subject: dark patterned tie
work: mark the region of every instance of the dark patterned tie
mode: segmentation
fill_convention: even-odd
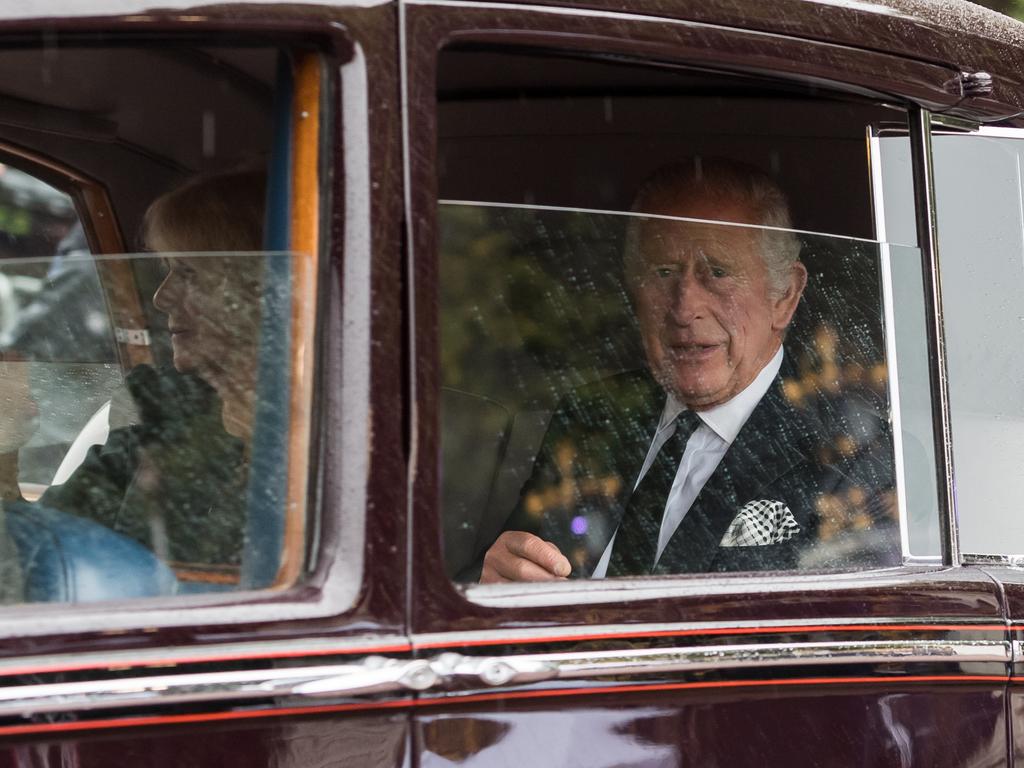
[[[630,497],[618,528],[607,572],[608,577],[647,574],[653,569],[663,514],[675,476],[689,438],[702,422],[695,412],[687,410],[677,415],[675,431],[662,446],[650,467]]]

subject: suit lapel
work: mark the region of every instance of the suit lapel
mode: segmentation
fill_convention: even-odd
[[[804,432],[803,418],[786,403],[781,387],[781,377],[776,378],[705,485],[670,540],[653,573],[682,573],[707,572],[718,551],[718,545],[742,504],[758,497],[757,493],[796,465],[807,461],[808,457],[800,447]]]
[[[665,394],[647,370],[633,372],[627,386],[613,394],[615,405],[609,412],[609,418],[614,421],[609,425],[615,437],[614,470],[621,483],[617,497],[618,503],[612,512],[613,518],[608,532],[617,529],[655,434],[665,404]]]

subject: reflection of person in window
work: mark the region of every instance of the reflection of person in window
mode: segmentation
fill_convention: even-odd
[[[140,417],[136,426],[112,431],[105,445],[94,447],[66,484],[50,488],[41,500],[49,506],[93,519],[146,545],[162,558],[176,563],[239,565],[244,539],[246,478],[245,454],[251,431],[257,353],[261,267],[251,256],[230,256],[262,248],[265,176],[257,172],[239,172],[197,178],[155,200],[146,213],[142,232],[147,249],[166,253],[167,274],[154,296],[154,306],[167,316],[175,369],[139,366],[129,373],[126,383]]]
[[[631,219],[625,256],[625,271],[647,358],[647,369],[623,374],[577,390],[559,405],[517,507],[483,560],[481,582],[544,580],[567,577],[792,568],[813,539],[819,500],[848,480],[843,468],[821,465],[811,442],[826,431],[786,401],[781,387],[782,341],[807,281],[782,191],[765,175],[753,168],[722,160],[706,159],[661,169],[640,190],[632,210],[652,217]],[[565,485],[567,471],[578,488],[593,477],[620,477],[619,492],[598,512],[569,504],[549,514],[537,502],[552,486]],[[557,461],[571,445],[574,466],[568,470]],[[601,540],[586,540],[593,531]]]

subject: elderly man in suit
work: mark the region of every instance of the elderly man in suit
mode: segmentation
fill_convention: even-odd
[[[785,401],[779,372],[783,362],[782,342],[807,281],[784,195],[770,178],[752,167],[726,160],[705,158],[663,168],[646,182],[636,198],[626,241],[625,275],[643,341],[647,367],[581,387],[559,403],[517,507],[483,559],[481,583],[650,574],[796,568],[801,552],[813,545],[820,499],[850,482],[849,468],[820,464],[816,447],[831,430]],[[588,517],[576,502],[563,514],[539,510],[532,501],[570,476],[580,488],[584,478],[618,477],[614,501]],[[583,530],[590,528],[590,556],[571,563],[567,557]]]

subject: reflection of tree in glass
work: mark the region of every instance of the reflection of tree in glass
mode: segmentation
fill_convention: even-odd
[[[507,514],[524,479],[537,444],[528,445],[529,455],[511,461],[500,498],[489,499],[499,466],[507,451],[527,450],[509,435],[521,438],[531,421],[544,421],[560,397],[583,383],[642,366],[643,356],[622,278],[624,216],[477,206],[440,205],[440,294],[441,384],[448,389],[442,404],[443,496],[446,540],[450,547],[478,548],[482,539],[476,537],[481,511],[497,504]],[[571,486],[581,503],[599,503],[608,495],[604,487],[575,488],[570,477],[566,488],[534,503],[546,507]],[[504,408],[485,407],[484,399],[500,402]],[[466,399],[467,394],[479,398],[476,408]],[[485,453],[493,453],[493,462],[482,461]],[[472,410],[472,424],[466,425],[468,411]]]
[[[812,277],[786,345],[793,364],[784,382],[784,392],[793,405],[820,414],[822,423],[843,426],[824,435],[816,449],[822,463],[859,467],[857,476],[873,478],[870,485],[852,486],[844,494],[828,494],[818,499],[819,540],[839,549],[875,531],[882,533],[897,524],[886,368],[877,245],[858,242],[807,236],[803,257]]]
[[[572,387],[640,364],[642,359],[621,275],[621,256],[624,225],[622,217],[567,212],[446,205],[441,206],[441,350],[443,385],[489,396],[507,404],[551,403]]]
[[[530,453],[506,463],[505,495],[499,494],[501,504],[513,504],[540,440],[524,449],[522,442],[507,446],[509,435],[520,439],[535,414],[545,419],[560,397],[582,384],[642,365],[642,354],[621,275],[621,257],[625,217],[556,211],[445,204],[440,207],[441,378],[448,391],[443,402],[443,489],[446,542],[464,547],[479,546],[482,539],[474,538],[482,511],[496,502],[489,498],[494,473],[508,451],[526,450]],[[606,504],[620,480],[595,467],[589,479],[566,478],[565,486],[531,502],[544,508],[554,505],[568,513],[579,505]],[[572,492],[578,501],[571,505],[560,503],[557,496]],[[500,403],[507,411],[483,405],[482,398]],[[466,394],[482,399],[475,408],[466,400]],[[508,506],[492,516],[498,520],[512,510]],[[466,412],[473,409],[473,423],[467,425]],[[494,454],[490,463],[482,459],[487,452]]]

